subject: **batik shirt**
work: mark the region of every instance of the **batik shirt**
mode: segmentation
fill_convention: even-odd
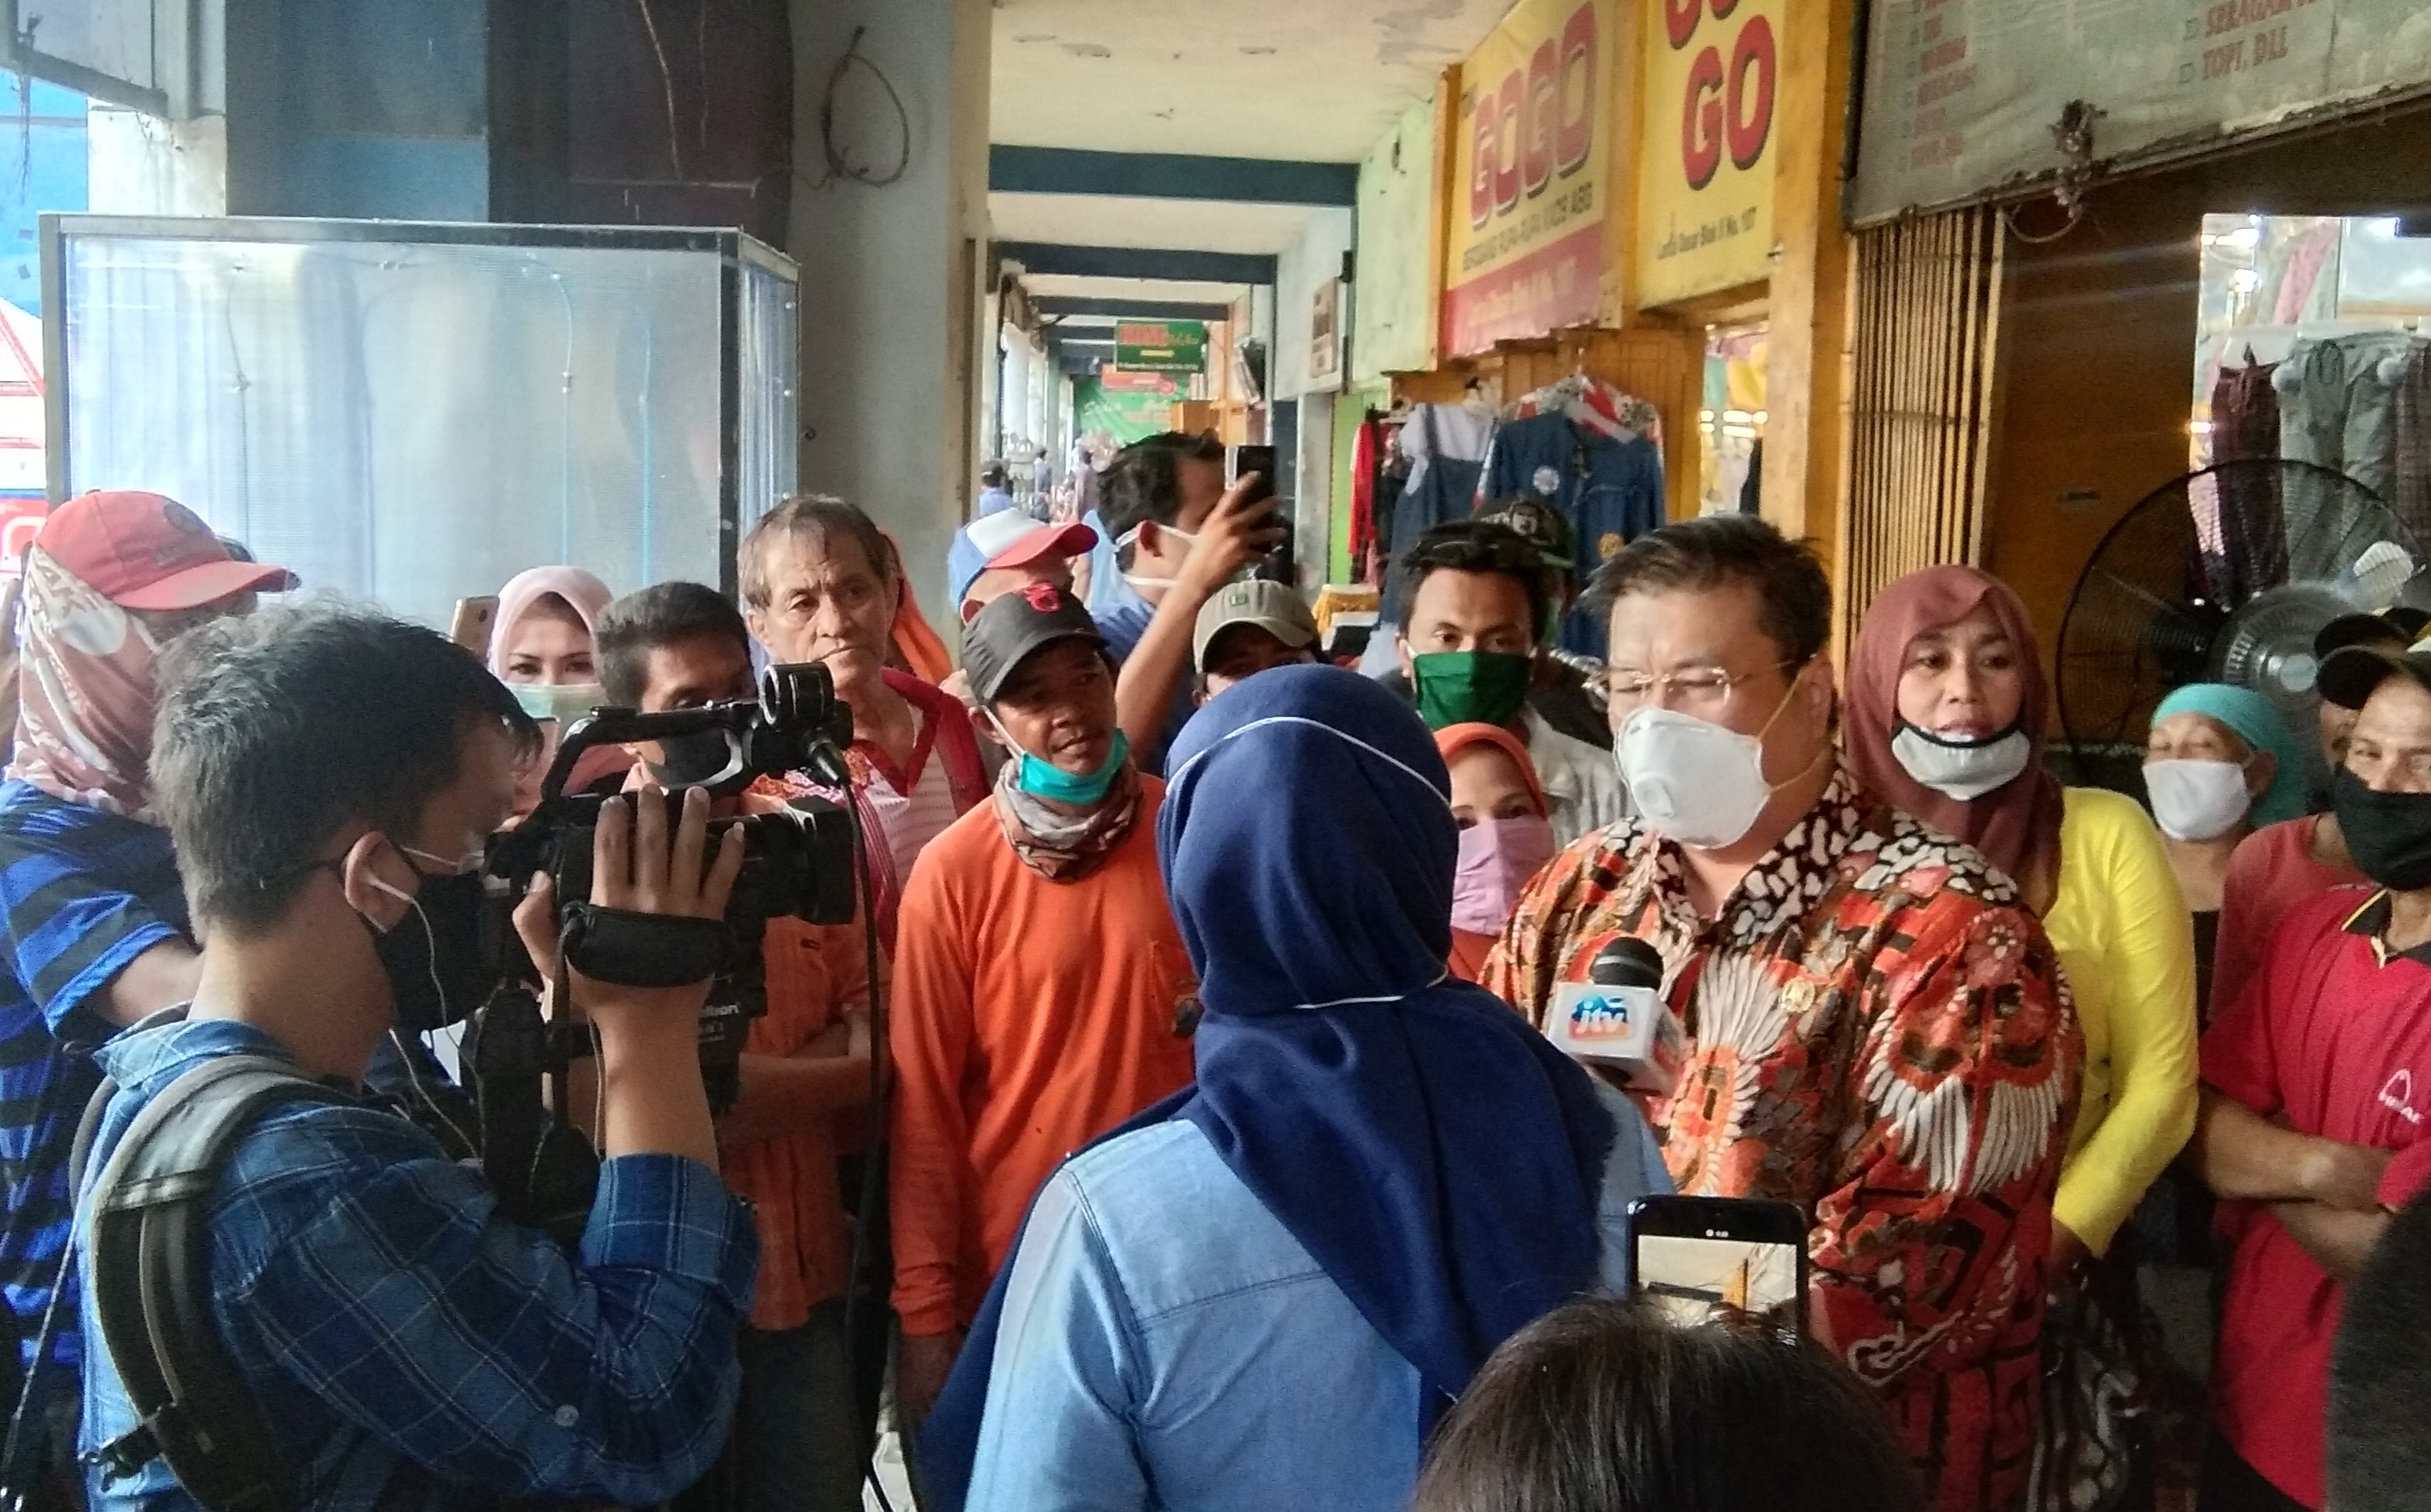
[[[1944,1510],[2009,1507],[2023,1487],[2034,1437],[2051,1204],[2075,1104],[2083,1044],[2052,948],[2008,881],[1979,855],[1866,794],[1842,770],[1813,810],[1752,870],[1709,922],[1690,905],[1679,849],[1627,821],[1571,847],[1529,886],[1483,982],[1541,1024],[1560,982],[1586,980],[1588,963],[1606,943],[1627,934],[1651,942],[1666,959],[1666,990],[1687,1033],[1690,1053],[1674,1093],[1649,1107],[1681,1193],[1792,1201],[1809,1213],[1814,1326],[1886,1400],[1897,1430]]]

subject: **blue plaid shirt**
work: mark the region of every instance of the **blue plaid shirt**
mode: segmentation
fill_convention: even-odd
[[[0,971],[0,1179],[5,1179],[8,1216],[0,1231],[0,1285],[14,1321],[20,1368],[28,1368],[67,1244],[72,1208],[66,1170],[75,1126],[99,1079],[90,1053],[114,1027],[93,1006],[111,980],[143,952],[184,935],[188,917],[167,830],[51,796],[21,781],[0,784],[0,936],[6,936],[6,971]],[[72,1290],[55,1322],[54,1363],[42,1395],[72,1395],[77,1340]]]
[[[595,1208],[576,1253],[501,1217],[479,1172],[446,1160],[430,1138],[396,1116],[360,1105],[294,1104],[264,1115],[233,1155],[213,1205],[211,1272],[221,1336],[295,1467],[299,1507],[335,1511],[489,1507],[501,1499],[578,1500],[635,1506],[665,1500],[697,1480],[720,1453],[738,1390],[735,1335],[748,1309],[759,1248],[751,1219],[710,1167],[671,1155],[629,1155],[603,1163]],[[246,1024],[201,1020],[119,1037],[99,1052],[104,1071],[121,1087],[97,1136],[94,1171],[143,1105],[189,1068],[235,1052],[288,1057],[277,1041]],[[89,1454],[136,1425],[88,1305],[82,1450]],[[125,1481],[87,1477],[92,1507],[186,1512],[195,1505],[157,1460]]]

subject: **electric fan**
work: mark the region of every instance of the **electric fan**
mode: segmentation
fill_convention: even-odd
[[[2272,701],[2299,736],[2315,786],[2328,775],[2317,741],[2314,636],[2336,616],[2408,603],[2431,607],[2431,578],[2423,574],[2423,553],[2391,508],[2366,486],[2332,470],[2293,460],[2250,459],[2226,462],[2170,482],[2138,503],[2103,538],[2071,594],[2054,656],[2059,719],[2085,775],[2138,760],[2155,705],[2172,689],[2198,680],[2250,688]]]

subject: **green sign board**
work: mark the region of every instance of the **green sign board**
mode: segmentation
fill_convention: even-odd
[[[1116,327],[1115,367],[1119,371],[1196,374],[1206,371],[1206,327],[1202,322],[1122,322]]]

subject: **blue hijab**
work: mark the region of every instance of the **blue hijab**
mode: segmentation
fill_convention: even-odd
[[[1419,1374],[1427,1424],[1462,1391],[1490,1351],[1524,1324],[1595,1284],[1601,1247],[1596,1204],[1617,1127],[1584,1072],[1496,997],[1447,974],[1457,839],[1445,765],[1423,722],[1383,685],[1338,669],[1312,665],[1264,672],[1214,701],[1178,739],[1157,835],[1168,894],[1201,988],[1196,1085],[1132,1125],[1182,1117],[1199,1125],[1223,1160]],[[976,1442],[1008,1260],[922,1437],[923,1490],[959,1507]]]

